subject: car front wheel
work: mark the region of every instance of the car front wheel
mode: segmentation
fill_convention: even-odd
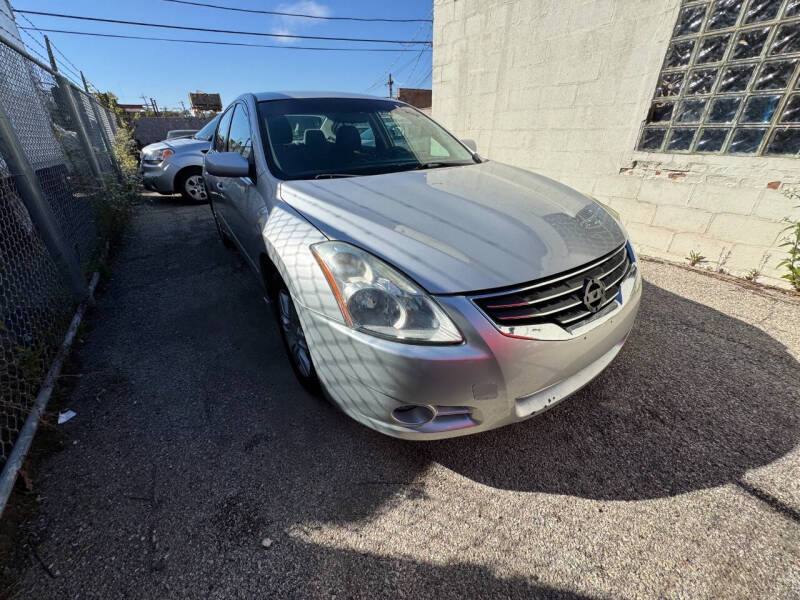
[[[284,282],[276,277],[273,287],[274,293],[272,300],[275,304],[275,311],[283,343],[293,370],[299,381],[307,391],[319,395],[321,391],[320,383],[314,366],[306,337],[292,298]]]
[[[200,203],[208,202],[208,198],[202,175],[202,171],[198,170],[194,170],[188,171],[180,176],[177,182],[177,189],[185,200]]]

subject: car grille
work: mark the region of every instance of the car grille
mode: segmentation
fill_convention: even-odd
[[[631,268],[631,261],[625,244],[603,258],[578,268],[535,282],[472,297],[474,301],[490,319],[500,326],[513,327],[520,325],[533,325],[547,323],[554,323],[565,328],[574,328],[612,302],[619,293],[619,286]],[[586,280],[597,279],[605,285],[605,299],[591,310],[584,303],[584,288]]]

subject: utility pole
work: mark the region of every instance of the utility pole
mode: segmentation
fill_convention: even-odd
[[[185,103],[182,101],[180,101],[180,104],[182,108],[182,112],[183,116],[186,116],[186,112],[187,112],[185,107]]]
[[[157,117],[161,116],[160,115],[158,107],[156,102],[151,96],[150,101],[151,105],[156,116]]]
[[[393,84],[395,83],[392,77],[391,73],[389,73],[389,78],[387,82],[387,83],[389,90],[389,98],[393,98]]]

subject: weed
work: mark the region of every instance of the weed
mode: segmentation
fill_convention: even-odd
[[[782,260],[777,266],[784,267],[789,271],[781,276],[790,282],[796,291],[800,291],[800,221],[791,222],[787,219],[790,224],[783,232],[788,234],[779,246],[788,248],[788,258]]]
[[[139,199],[140,181],[137,172],[136,146],[130,131],[125,127],[119,127],[113,143],[113,152],[120,169],[120,179],[110,176],[105,177],[104,188],[92,196],[92,204],[100,236],[113,247],[119,242],[127,227],[134,209]],[[100,271],[102,275],[107,275],[108,268],[99,259],[95,259],[90,269]]]
[[[778,263],[778,266],[787,268],[788,272],[781,276],[782,278],[788,280],[796,291],[800,291],[800,219],[795,219],[787,217],[782,220],[789,224],[783,231],[785,235],[780,246],[786,248],[789,256]],[[788,197],[796,200],[800,200],[800,193],[795,189],[789,189],[784,192]]]
[[[760,273],[759,269],[755,268],[749,270],[744,274],[744,278],[745,280],[755,282],[758,277]]]
[[[691,266],[694,266],[704,261],[707,258],[698,251],[691,249],[689,254],[686,258]]]

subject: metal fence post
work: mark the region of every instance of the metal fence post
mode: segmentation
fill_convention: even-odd
[[[103,186],[103,173],[99,163],[78,107],[71,84],[68,81],[62,74],[56,73],[55,75],[66,101],[67,108],[76,125],[81,143],[86,154],[88,161],[97,180],[101,187]]]
[[[67,244],[47,202],[35,172],[29,162],[4,106],[0,102],[0,152],[14,178],[18,192],[42,238],[53,260],[62,272],[74,298],[80,301],[87,296],[87,285],[80,263],[73,249]]]
[[[74,96],[72,86],[64,76],[59,73],[57,65],[48,36],[45,35],[44,38],[52,70],[58,84],[67,106],[68,111],[76,126],[85,154],[97,180],[101,187],[103,187],[103,174],[93,148]]]
[[[121,180],[121,170],[118,164],[110,141],[103,125],[98,109],[96,100],[92,98],[92,96],[89,90],[88,83],[82,71],[80,72],[86,95],[87,94],[89,97],[91,106],[102,138],[106,146],[110,160],[117,176],[118,180]]]

